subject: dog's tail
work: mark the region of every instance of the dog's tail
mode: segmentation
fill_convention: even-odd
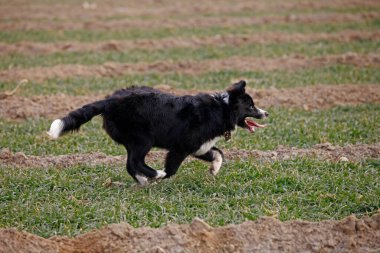
[[[65,133],[70,131],[79,130],[80,126],[85,123],[91,120],[95,116],[104,113],[105,110],[106,100],[101,100],[86,105],[69,113],[68,115],[60,119],[57,119],[52,122],[50,129],[47,133],[51,138],[55,139]]]

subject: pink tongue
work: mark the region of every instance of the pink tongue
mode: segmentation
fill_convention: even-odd
[[[255,127],[260,128],[266,127],[266,125],[262,125],[252,120],[246,119],[245,118],[245,122],[248,127],[250,132],[254,132],[255,131]]]

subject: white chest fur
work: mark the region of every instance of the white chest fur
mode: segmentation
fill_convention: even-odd
[[[204,154],[208,152],[216,143],[219,139],[221,137],[217,137],[213,139],[206,142],[202,144],[200,148],[194,153],[195,156],[199,156]]]

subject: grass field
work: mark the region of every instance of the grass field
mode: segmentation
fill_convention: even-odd
[[[274,108],[270,110],[271,117],[266,120],[269,126],[252,134],[245,130],[240,129],[233,133],[233,138],[228,142],[220,141],[218,146],[228,149],[232,148],[270,150],[274,149],[279,145],[284,145],[296,147],[309,147],[319,143],[330,142],[336,145],[340,145],[360,143],[376,143],[380,141],[380,125],[376,114],[380,109],[379,105],[362,105],[354,107],[336,107],[330,110],[324,110],[312,112],[296,109]],[[47,137],[45,132],[51,121],[44,119],[27,120],[16,124],[6,120],[0,120],[0,126],[4,131],[0,135],[1,139],[0,144],[4,147],[12,147],[13,152],[24,152],[25,154],[36,155],[83,153],[99,151],[113,155],[120,155],[125,154],[125,149],[112,141],[102,129],[101,119],[98,117],[82,127],[78,133],[65,135],[58,141],[52,141]]]
[[[159,227],[169,223],[187,223],[197,216],[216,226],[252,220],[264,215],[275,216],[282,220],[304,219],[313,221],[340,219],[351,214],[359,216],[375,214],[380,208],[380,155],[376,158],[362,157],[361,161],[340,162],[333,160],[321,160],[314,157],[262,162],[259,157],[228,160],[217,177],[208,176],[208,164],[198,161],[191,161],[183,165],[175,177],[142,188],[135,185],[124,168],[116,165],[105,166],[78,165],[63,169],[57,168],[53,164],[48,168],[14,168],[3,165],[0,159],[0,228],[14,227],[46,237],[57,235],[75,236],[110,223],[128,222],[133,226]],[[326,1],[322,7],[276,8],[277,1],[258,1],[263,11],[255,10],[255,3],[247,10],[222,7],[231,4],[222,0],[220,4],[221,12],[206,0],[197,11],[177,9],[182,13],[168,15],[172,0],[166,0],[160,8],[151,2],[146,5],[113,0],[111,7],[99,1],[97,10],[84,10],[80,18],[73,23],[70,12],[61,11],[56,18],[48,9],[61,5],[74,13],[82,6],[72,1],[28,1],[31,7],[36,6],[36,12],[27,12],[24,19],[17,18],[18,12],[23,13],[22,1],[15,3],[4,3],[5,8],[0,14],[0,46],[15,47],[13,51],[1,51],[0,70],[0,92],[12,90],[24,77],[3,78],[15,69],[46,68],[75,64],[82,66],[100,65],[109,62],[115,63],[148,64],[161,61],[171,62],[221,60],[233,57],[256,57],[268,59],[326,57],[333,55],[378,55],[380,51],[379,29],[380,21],[379,16],[367,14],[380,10],[380,3],[374,3],[375,7],[352,5],[338,7]],[[65,77],[29,80],[13,96],[32,99],[40,95],[52,96],[63,93],[70,96],[91,95],[106,95],[116,89],[135,84],[152,86],[167,85],[174,89],[197,90],[223,90],[234,81],[246,78],[249,86],[256,89],[303,88],[316,85],[336,85],[344,89],[347,84],[362,85],[372,84],[380,85],[379,64],[344,64],[338,62],[324,66],[265,71],[254,69],[243,71],[236,67],[228,71],[216,68],[205,73],[160,73],[147,71],[137,74],[122,73],[113,77],[79,77],[66,73]],[[252,135],[241,129],[237,130],[229,142],[221,141],[217,145],[225,150],[274,150],[280,145],[299,148],[309,148],[316,144],[328,142],[334,145],[346,146],[364,143],[375,144],[380,142],[380,93],[376,102],[371,102],[364,96],[357,105],[342,104],[329,108],[318,108],[311,110],[281,106],[266,108],[270,113],[269,126]],[[35,156],[99,152],[111,155],[125,155],[125,150],[111,141],[101,128],[101,121],[99,117],[82,127],[78,133],[67,135],[55,141],[48,139],[45,133],[53,118],[23,118],[17,121],[2,116],[0,120],[0,148]],[[21,52],[29,45],[48,48],[57,43],[105,43],[114,41],[138,44],[138,40],[145,40],[144,49],[139,47],[122,50],[81,50],[74,52],[62,48],[50,53],[36,50],[31,55]],[[163,40],[193,40],[202,42],[218,36],[267,36],[275,33],[278,40],[262,43],[246,43],[236,44],[227,41],[222,44],[210,45],[200,43],[191,46],[157,47],[153,44]],[[374,35],[367,38],[335,39],[306,39],[318,33],[333,35],[359,31]],[[99,23],[109,24],[119,22],[132,22],[136,27],[129,26],[104,29]],[[0,111],[5,107],[20,110],[12,100],[0,98]],[[137,10],[133,15],[120,14],[115,6],[129,6]],[[288,35],[303,35],[304,41],[285,41]],[[108,186],[105,182],[110,179],[124,184]],[[50,19],[58,28],[43,28]],[[185,20],[196,20],[200,25],[189,26]],[[155,161],[155,168],[162,168],[163,161]],[[87,29],[75,27],[79,25],[94,24]],[[36,26],[28,29],[27,20]],[[33,110],[37,100],[27,108]],[[203,25],[210,19],[214,25]],[[148,22],[153,27],[143,27]],[[62,111],[58,117],[68,112]]]
[[[255,160],[250,159],[243,161],[236,161],[226,166],[217,178],[205,177],[207,170],[206,165],[200,162],[189,162],[175,178],[143,188],[133,185],[132,179],[126,174],[124,168],[99,166],[95,167],[78,166],[63,170],[52,169],[37,169],[29,170],[21,169],[1,170],[2,185],[1,208],[3,212],[0,219],[2,226],[8,227],[15,226],[46,237],[56,234],[73,236],[89,229],[111,223],[127,222],[134,226],[160,226],[168,222],[187,223],[195,217],[201,217],[214,225],[224,225],[232,222],[236,223],[257,218],[264,215],[274,215],[282,220],[301,219],[311,220],[338,219],[353,213],[359,215],[375,213],[378,209],[380,192],[378,179],[380,175],[378,162],[350,163],[344,164],[318,161],[306,159],[297,159],[285,162],[259,163]],[[124,186],[105,187],[105,182],[109,178],[115,181],[124,182]]]
[[[273,87],[282,88],[299,87],[318,84],[346,84],[350,83],[355,84],[376,84],[380,82],[380,74],[376,67],[359,67],[336,64],[337,65],[291,71],[276,70],[267,72],[257,71],[250,71],[248,72],[236,70],[211,72],[198,75],[180,74],[182,73],[164,74],[148,73],[144,75],[128,75],[119,77],[87,78],[72,77],[63,80],[55,78],[40,82],[31,81],[20,90],[18,94],[25,96],[32,96],[44,94],[49,94],[64,93],[70,95],[109,94],[113,91],[128,84],[151,86],[155,86],[158,84],[166,84],[172,87],[181,89],[225,89],[225,83],[229,83],[236,77],[243,77],[249,81],[251,87],[260,88],[268,88]],[[1,82],[0,87],[3,90],[10,90],[16,86],[18,82]]]

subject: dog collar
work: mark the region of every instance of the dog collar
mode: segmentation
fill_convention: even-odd
[[[227,141],[231,139],[231,131],[226,131],[224,134],[225,141]]]

